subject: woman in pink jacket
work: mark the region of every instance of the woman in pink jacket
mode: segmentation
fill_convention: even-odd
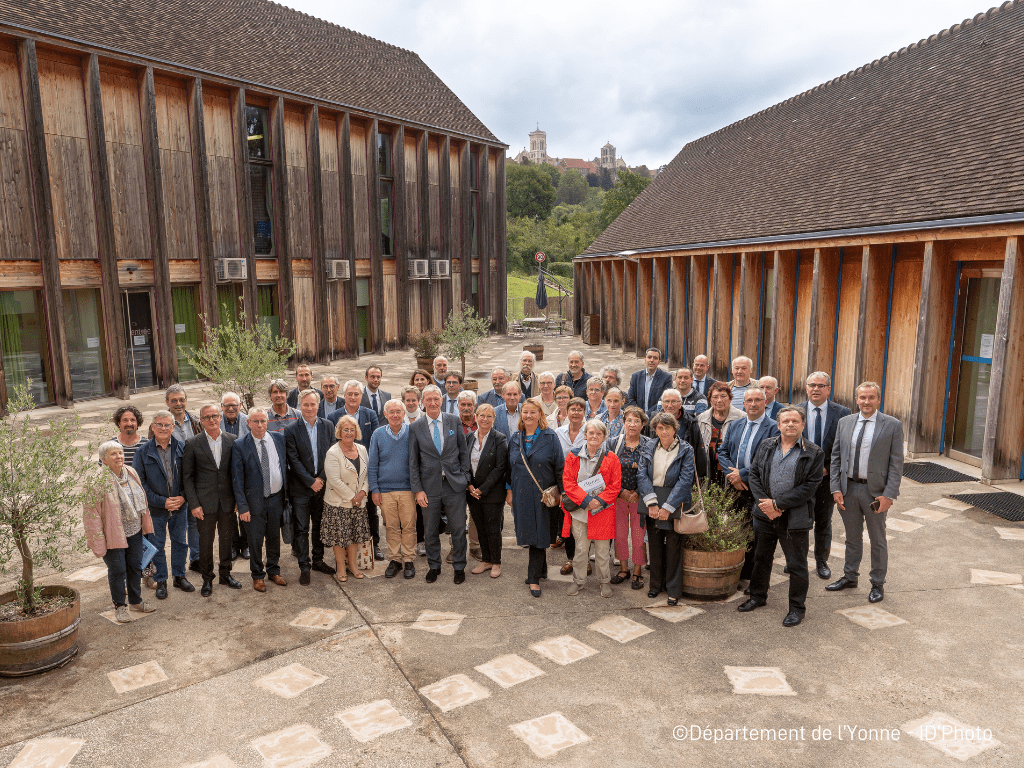
[[[134,469],[125,465],[123,450],[117,442],[109,441],[99,447],[99,458],[105,469],[106,492],[96,503],[83,507],[83,522],[88,545],[95,555],[103,559],[108,569],[108,581],[115,610],[115,618],[120,624],[132,621],[129,612],[150,613],[156,610],[143,600],[141,592],[143,546],[143,536],[154,531],[149,511],[146,494]]]

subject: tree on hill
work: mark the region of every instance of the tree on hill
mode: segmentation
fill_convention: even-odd
[[[618,178],[613,188],[606,193],[601,212],[600,223],[603,230],[651,183],[650,179],[631,172],[622,168],[618,173]]]
[[[607,168],[604,167],[600,168],[598,173],[599,179],[599,186],[606,191],[610,191],[613,186],[613,182],[611,174]]]
[[[549,175],[540,165],[519,166],[514,164],[506,167],[507,209],[509,216],[516,218],[527,217],[544,219],[549,216],[556,199],[556,191]]]
[[[578,170],[570,169],[563,174],[559,184],[556,199],[556,203],[560,205],[564,204],[573,205],[581,204],[587,197],[589,187],[585,179]]]

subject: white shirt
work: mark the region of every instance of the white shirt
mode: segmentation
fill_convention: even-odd
[[[280,467],[280,460],[274,440],[270,436],[268,432],[262,440],[253,438],[256,444],[257,456],[261,460],[262,453],[261,444],[267,445],[266,446],[270,468],[270,483],[272,495],[280,492],[283,486],[283,479]]]
[[[808,401],[807,411],[808,421],[808,438],[813,441],[816,433],[817,425],[817,419],[821,418],[821,429],[822,441],[824,438],[826,429],[827,419],[828,399],[820,406],[815,406],[812,402]],[[820,407],[820,416],[814,411]]]
[[[867,479],[868,473],[868,464],[875,425],[877,420],[878,411],[875,411],[872,415],[866,419],[860,413],[858,416],[858,422],[855,426],[852,434],[850,470],[852,476],[854,460],[852,453],[853,446],[856,446],[859,432],[862,428],[864,431],[864,437],[861,446],[859,466],[860,473],[859,476],[862,479]]]
[[[568,421],[556,430],[556,434],[559,439],[563,452],[563,456],[567,455],[572,450],[586,444],[585,429],[585,421],[574,440],[570,441],[569,436],[569,430],[572,424]]]
[[[655,375],[648,372],[646,374],[646,380],[644,388],[644,400],[643,407],[644,411],[649,410],[650,389]],[[657,372],[657,368],[655,372]]]
[[[477,438],[474,442],[474,446],[471,452],[471,462],[472,470],[474,474],[477,472],[479,462],[482,451],[493,430],[493,427],[481,440],[478,431]]]
[[[213,454],[214,460],[219,470],[221,460],[223,439],[223,431],[218,436],[216,440],[212,439],[209,435],[209,433],[206,433],[206,438]]]
[[[440,434],[441,445],[439,451],[439,453],[443,452],[445,435],[444,434],[444,426],[441,414],[435,419],[431,419],[427,416],[428,426],[428,433],[432,442],[434,441],[434,426],[436,423],[439,436]]]
[[[655,487],[664,487],[666,482],[666,475],[668,469],[679,453],[679,445],[677,442],[671,450],[666,450],[661,446],[660,440],[654,451],[652,465],[652,485]]]
[[[518,430],[518,425],[520,416],[521,408],[517,408],[516,412],[507,412],[507,405],[505,415],[508,432],[510,435]]]
[[[338,397],[333,403],[329,402],[325,399],[323,400],[324,418],[332,414],[343,406],[344,402],[342,398]]]

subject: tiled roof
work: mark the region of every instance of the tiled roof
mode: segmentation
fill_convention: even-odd
[[[283,90],[377,114],[414,122],[495,142],[499,141],[414,52],[408,51],[265,0],[0,0],[0,23],[162,61],[248,83]]]
[[[569,169],[575,169],[580,170],[586,173],[591,173],[596,172],[596,167],[592,161],[587,161],[582,159],[568,158],[563,158],[562,161]]]
[[[666,168],[585,252],[593,253],[694,244],[1024,211],[1024,122],[1019,111],[1024,97],[1024,2],[1016,0],[972,18],[686,145]]]

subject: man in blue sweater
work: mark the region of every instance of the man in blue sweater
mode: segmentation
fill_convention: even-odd
[[[368,455],[368,481],[372,500],[383,513],[390,561],[385,571],[385,578],[394,578],[404,565],[404,579],[415,578],[416,508],[410,480],[409,455],[409,426],[405,419],[406,411],[402,401],[392,399],[385,404],[384,411],[387,423],[372,433]]]

